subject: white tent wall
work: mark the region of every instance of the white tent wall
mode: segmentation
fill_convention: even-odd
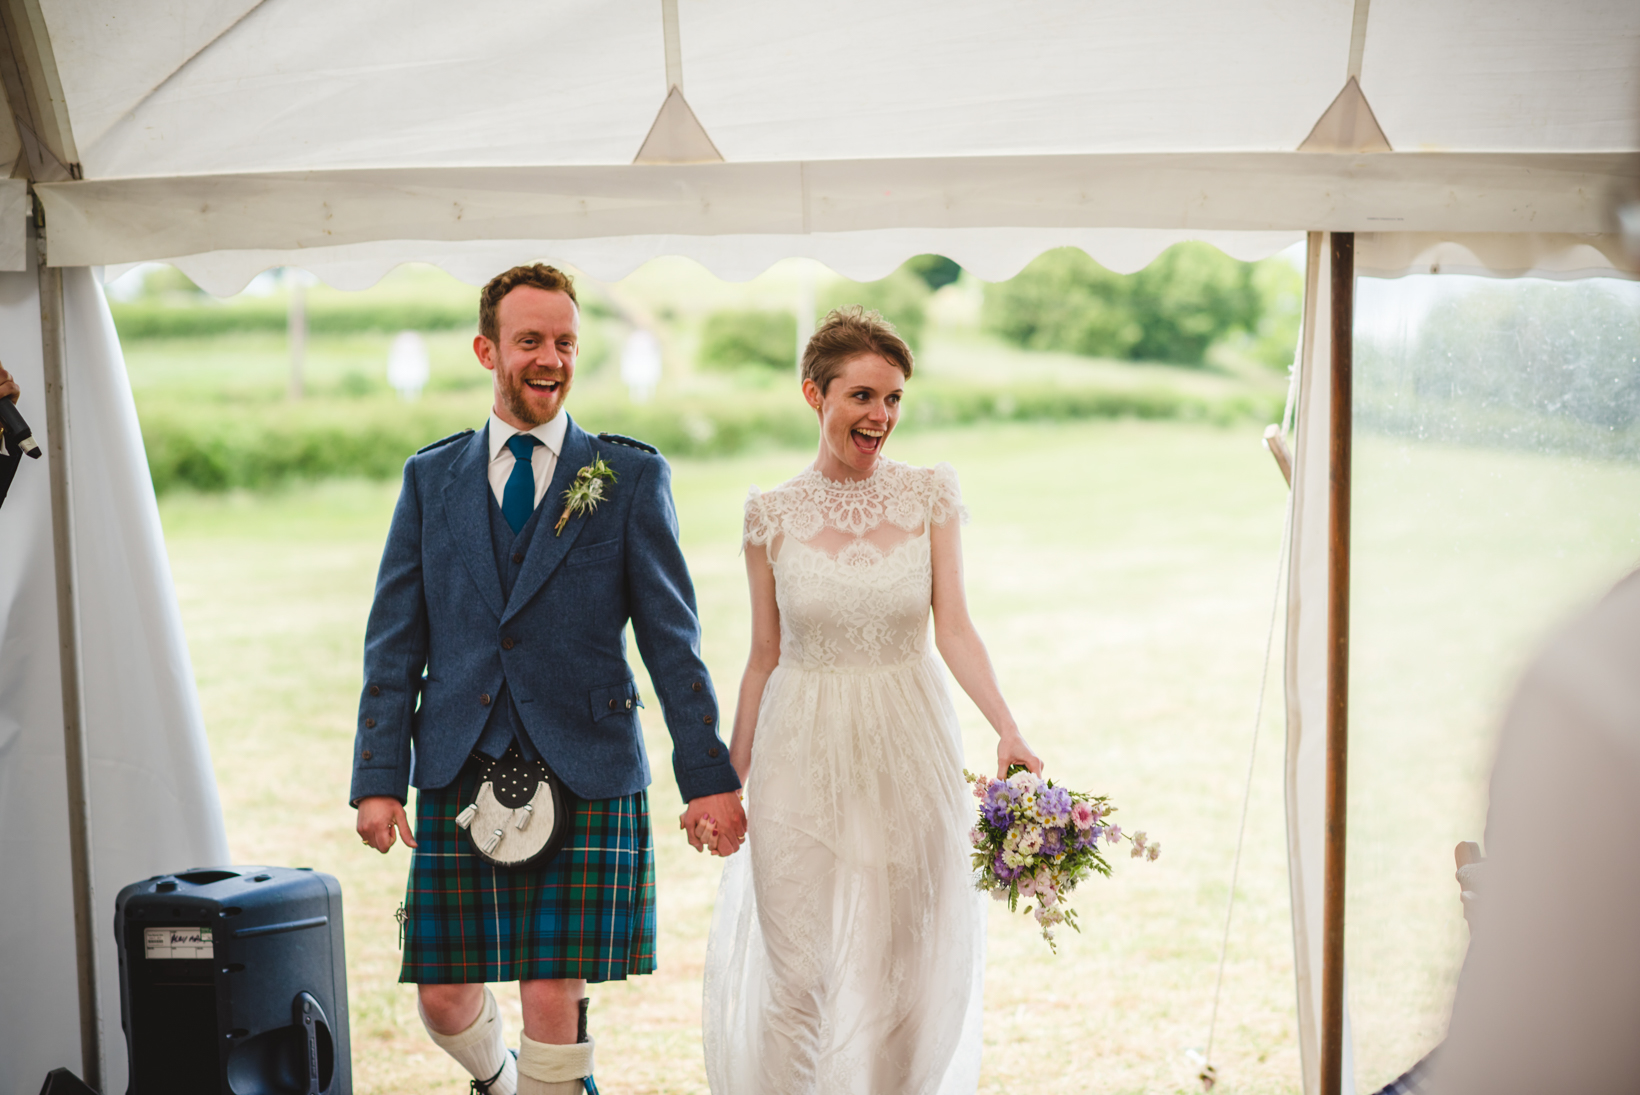
[[[114,898],[122,886],[160,872],[228,861],[228,850],[191,669],[129,383],[108,306],[90,269],[63,270],[70,491],[73,505],[83,715],[89,752],[94,909],[104,1060],[103,1091],[124,1091],[126,1070],[113,925]],[[48,456],[21,466],[0,517],[0,855],[8,882],[0,891],[0,983],[13,990],[0,995],[0,1092],[31,1094],[53,1067],[81,1068],[54,563],[47,463],[52,459],[44,401],[39,282],[33,272],[0,274],[0,345],[25,394],[21,407]]]

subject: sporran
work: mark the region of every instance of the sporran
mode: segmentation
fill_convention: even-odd
[[[478,856],[497,867],[514,868],[546,862],[552,858],[566,842],[573,819],[573,797],[542,760],[527,761],[511,746],[500,760],[487,760],[476,799],[456,816],[456,825],[466,830]]]

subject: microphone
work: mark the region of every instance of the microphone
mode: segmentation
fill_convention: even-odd
[[[33,437],[31,429],[16,408],[15,404],[8,398],[0,397],[0,428],[3,432],[8,445],[13,445],[30,457],[37,459],[43,454]]]

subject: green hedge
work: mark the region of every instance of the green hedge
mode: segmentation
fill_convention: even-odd
[[[404,461],[420,446],[484,420],[488,393],[437,393],[409,406],[390,396],[304,405],[298,416],[283,403],[213,404],[144,401],[138,406],[151,474],[158,494],[179,488],[210,491],[269,488],[296,481],[333,477],[393,478],[400,474]],[[808,446],[815,442],[814,414],[783,390],[740,393],[732,400],[687,394],[636,406],[618,394],[591,392],[577,396],[571,412],[589,430],[618,432],[647,441],[668,456],[705,457],[733,454],[760,446]],[[932,380],[920,384],[900,428],[908,431],[989,421],[1112,418],[1176,418],[1225,422],[1249,419],[1268,421],[1281,414],[1279,400],[1242,395],[1215,401],[1166,389],[1116,390],[1042,384],[1005,390]]]
[[[288,323],[285,300],[272,297],[259,299],[239,299],[228,305],[209,302],[177,304],[156,300],[110,303],[113,316],[121,340],[206,337],[249,331],[285,331]],[[351,333],[365,331],[435,330],[476,327],[476,308],[471,302],[443,301],[331,301],[310,300],[305,311],[310,333]]]

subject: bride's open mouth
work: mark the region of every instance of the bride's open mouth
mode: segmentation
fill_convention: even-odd
[[[873,454],[877,453],[886,437],[886,431],[862,427],[851,430],[851,439],[858,450],[864,454]]]

